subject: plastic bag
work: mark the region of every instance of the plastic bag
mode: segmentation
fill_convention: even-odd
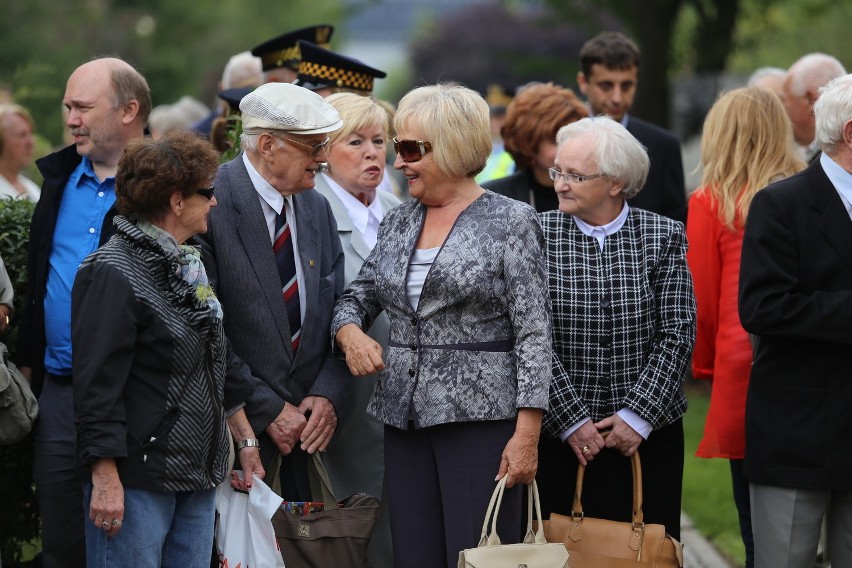
[[[220,568],[284,568],[285,564],[277,544],[271,522],[271,518],[282,502],[281,497],[277,495],[255,475],[253,484],[249,494],[235,491],[227,479],[216,490],[216,508],[220,515],[216,530],[216,544]]]

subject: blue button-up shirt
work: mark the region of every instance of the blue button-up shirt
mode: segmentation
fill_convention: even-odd
[[[82,161],[70,176],[64,190],[58,214],[49,261],[46,296],[44,302],[46,341],[45,368],[48,373],[56,375],[71,375],[71,292],[77,270],[83,259],[98,248],[104,217],[115,202],[114,177],[99,181],[88,158],[84,157]]]

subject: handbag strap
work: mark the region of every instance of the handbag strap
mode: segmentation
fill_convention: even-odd
[[[320,495],[325,510],[335,510],[339,508],[338,502],[333,491],[329,476],[320,456],[319,452],[314,452],[311,460],[307,468],[312,498],[316,500]]]
[[[481,536],[478,546],[499,545],[501,541],[497,532],[497,518],[506,486],[507,474],[498,481],[489,503],[482,528]],[[523,543],[547,544],[544,532],[539,495],[536,483],[534,479],[528,486],[528,522],[527,531]],[[537,530],[533,531],[533,505],[534,503],[537,523]],[[489,533],[487,524],[491,518],[491,528]]]
[[[644,522],[644,515],[642,509],[643,500],[642,487],[642,472],[640,459],[638,449],[631,457],[633,495],[632,514],[633,523],[638,526]],[[581,501],[584,476],[586,467],[581,464],[578,467],[574,498],[572,506],[572,517],[583,517],[583,509]],[[602,432],[602,437],[606,438],[609,432]]]

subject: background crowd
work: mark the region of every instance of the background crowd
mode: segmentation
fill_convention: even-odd
[[[26,295],[15,359],[39,394],[40,412],[32,443],[43,566],[208,565],[213,544],[214,487],[227,480],[230,462],[247,474],[231,484],[249,490],[253,473],[279,486],[284,499],[310,502],[309,455],[321,451],[339,498],[360,491],[382,497],[382,510],[368,553],[373,566],[453,566],[460,550],[475,546],[495,476],[509,480],[500,534],[521,535],[521,484],[539,479],[544,513],[569,513],[578,466],[590,466],[584,498],[586,516],[630,520],[630,456],[640,450],[645,474],[645,518],[679,539],[687,375],[712,381],[711,404],[698,456],[728,459],[748,566],[811,566],[819,553],[850,565],[851,469],[837,417],[852,396],[848,389],[852,254],[852,84],[841,62],[826,53],[807,54],[784,69],[757,69],[748,86],[720,93],[703,124],[700,187],[686,189],[681,144],[673,133],[631,114],[640,76],[640,51],[620,32],[602,32],[578,50],[577,94],[565,82],[531,82],[495,98],[449,82],[417,87],[393,104],[373,96],[374,82],[388,73],[328,48],[334,26],[319,25],[286,32],[232,57],[223,70],[215,109],[187,97],[156,107],[145,76],[119,57],[83,62],[69,77],[62,102],[72,144],[38,160],[42,188],[20,173],[33,161],[33,118],[17,103],[0,104],[0,191],[5,199],[38,201],[31,223]],[[8,283],[0,297],[0,333],[9,325],[12,306]],[[774,427],[779,414],[790,419],[781,436]],[[830,536],[818,550],[824,523]]]

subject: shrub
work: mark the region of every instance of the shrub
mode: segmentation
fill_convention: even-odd
[[[33,439],[30,435],[17,443],[0,447],[0,502],[2,509],[0,516],[0,555],[4,567],[20,565],[23,555],[22,547],[25,543],[35,540],[39,533],[38,507],[35,500],[32,477]],[[10,324],[10,328],[2,339],[10,349],[10,360],[15,361],[15,350],[17,342],[17,324],[26,301],[27,257],[30,221],[35,205],[25,200],[0,199],[0,254],[12,281],[15,294],[13,315]]]

